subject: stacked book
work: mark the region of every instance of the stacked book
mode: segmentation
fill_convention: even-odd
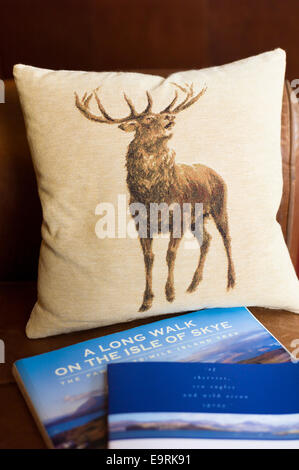
[[[14,366],[14,375],[48,446],[52,448],[102,448],[108,446],[112,448],[178,448],[264,446],[299,447],[299,367],[283,347],[255,318],[245,307],[236,308],[203,310],[170,318],[33,357],[17,361]],[[109,425],[107,430],[107,411]]]

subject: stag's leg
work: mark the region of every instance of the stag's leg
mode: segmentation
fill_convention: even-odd
[[[198,265],[194,273],[192,281],[187,290],[188,293],[191,293],[195,291],[198,286],[199,283],[202,279],[203,270],[206,257],[210,244],[211,237],[209,233],[207,231],[205,227],[205,221],[204,219],[203,226],[202,242],[200,250],[200,256],[199,260]],[[197,239],[200,244],[200,240],[201,241],[195,232],[194,235]]]
[[[168,267],[168,276],[167,281],[165,287],[165,291],[166,297],[169,302],[173,301],[175,297],[174,280],[174,269],[177,250],[179,246],[181,239],[182,238],[173,238],[173,234],[171,232],[171,235],[168,247],[166,258],[167,263]]]
[[[231,240],[229,234],[228,220],[227,219],[226,210],[223,209],[219,215],[214,215],[214,219],[217,227],[222,237],[227,256],[228,261],[227,282],[227,289],[233,288],[235,284],[235,273],[234,266],[231,253]]]
[[[154,295],[152,291],[152,271],[154,259],[154,255],[152,251],[152,246],[153,238],[140,238],[140,241],[143,252],[144,258],[146,278],[146,284],[143,298],[143,302],[139,310],[140,312],[145,311],[151,308]]]

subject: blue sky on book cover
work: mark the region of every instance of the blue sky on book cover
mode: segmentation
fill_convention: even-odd
[[[55,447],[100,447],[105,435],[104,424],[106,409],[106,388],[105,373],[108,364],[119,362],[158,362],[163,361],[239,363],[257,363],[288,362],[292,359],[280,344],[254,317],[245,307],[226,309],[209,309],[165,319],[121,332],[76,344],[72,346],[37,356],[17,361],[16,366],[25,388],[38,415]],[[86,440],[82,443],[82,435],[86,436]]]

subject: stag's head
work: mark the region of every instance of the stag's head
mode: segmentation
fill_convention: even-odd
[[[177,102],[179,94],[177,88],[171,103],[166,106],[162,111],[155,113],[152,111],[153,101],[149,92],[146,92],[147,98],[147,104],[145,108],[142,112],[137,112],[131,100],[124,93],[124,98],[130,110],[130,114],[123,118],[112,118],[106,111],[102,104],[98,95],[97,90],[89,94],[85,93],[81,100],[75,92],[76,106],[86,118],[96,122],[108,124],[118,124],[120,129],[127,132],[135,132],[136,136],[141,137],[144,141],[149,140],[154,141],[163,138],[167,138],[171,137],[170,131],[174,125],[176,114],[186,109],[195,103],[206,91],[205,86],[198,94],[194,95],[193,84],[182,86],[174,83],[174,85],[185,94],[184,98],[178,105]],[[95,99],[101,115],[95,115],[88,107],[93,96]]]

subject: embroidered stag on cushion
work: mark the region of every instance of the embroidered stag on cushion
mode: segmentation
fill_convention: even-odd
[[[190,228],[200,245],[200,255],[198,264],[187,292],[194,292],[202,278],[204,264],[210,244],[211,237],[206,228],[206,220],[210,215],[214,220],[217,228],[223,240],[228,262],[227,277],[227,289],[233,288],[235,284],[235,274],[231,251],[231,243],[229,232],[227,210],[227,189],[224,180],[213,169],[198,163],[190,165],[175,162],[175,152],[168,147],[168,142],[172,135],[171,130],[175,123],[175,119],[177,114],[195,104],[205,92],[206,87],[194,96],[193,85],[182,86],[173,84],[187,96],[178,104],[178,90],[169,105],[158,113],[152,112],[153,99],[147,91],[147,107],[141,112],[137,112],[131,100],[124,93],[124,98],[130,110],[130,114],[123,118],[113,118],[107,113],[100,100],[96,90],[89,94],[85,93],[81,100],[75,92],[76,106],[86,118],[99,123],[110,124],[119,124],[120,129],[127,132],[134,132],[134,138],[129,144],[126,156],[127,184],[130,195],[130,206],[135,203],[143,204],[146,208],[146,234],[140,237],[140,218],[133,214],[144,258],[146,281],[142,304],[139,311],[145,311],[151,308],[154,296],[152,289],[152,273],[154,258],[152,247],[153,243],[153,233],[150,221],[150,205],[154,203],[161,204],[165,203],[169,207],[175,204],[180,206],[183,212],[183,204],[191,204],[191,210]],[[174,277],[174,268],[177,250],[184,234],[185,227],[182,223],[179,237],[177,236],[174,218],[170,216],[167,226],[170,236],[166,259],[168,267],[168,274],[165,290],[166,298],[170,303],[175,299]],[[195,229],[196,221],[195,203],[203,203],[203,226],[201,237]],[[89,105],[93,95],[101,114],[97,115],[90,110]],[[160,215],[157,232],[163,231]]]

